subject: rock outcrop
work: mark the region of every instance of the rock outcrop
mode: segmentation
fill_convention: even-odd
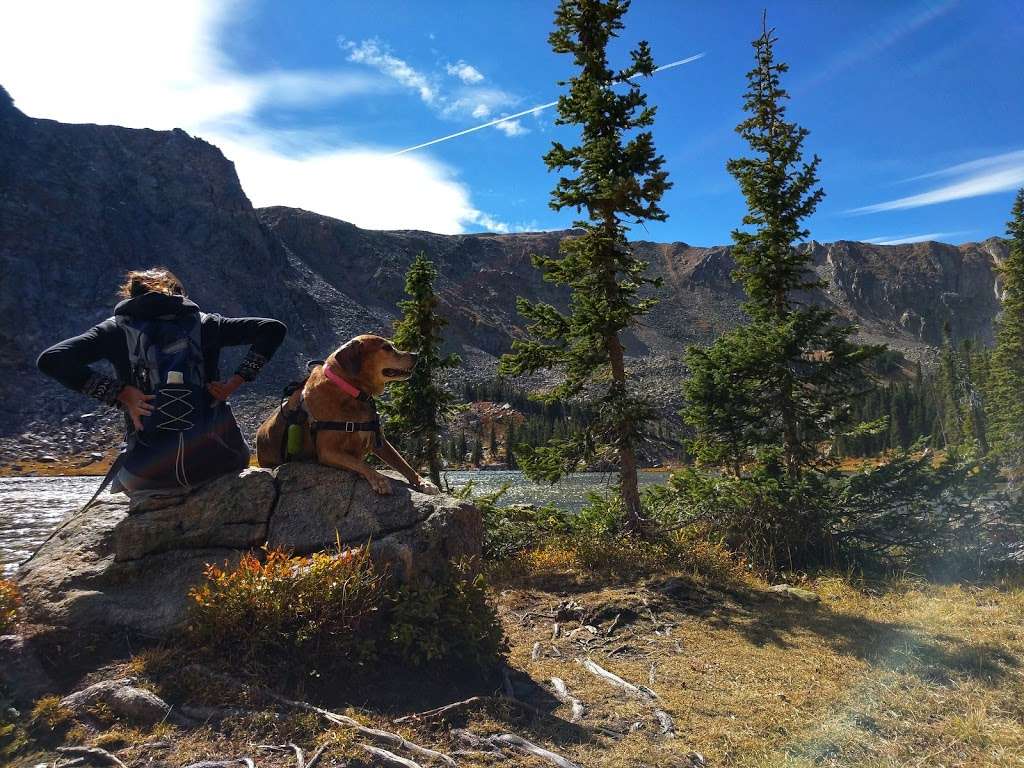
[[[428,579],[441,573],[449,560],[480,555],[483,531],[479,510],[469,502],[442,495],[420,495],[396,478],[391,496],[377,496],[364,480],[348,472],[312,464],[287,464],[275,470],[252,469],[220,479],[184,499],[151,500],[131,508],[127,501],[106,500],[68,521],[16,575],[25,601],[27,622],[37,626],[71,631],[80,636],[125,632],[150,637],[163,637],[181,626],[186,614],[188,590],[201,580],[207,564],[235,564],[246,551],[259,550],[264,544],[302,554],[344,546],[369,544],[375,560],[388,566],[395,579]]]

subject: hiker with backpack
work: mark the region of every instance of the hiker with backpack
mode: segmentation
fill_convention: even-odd
[[[244,383],[252,381],[284,340],[287,330],[282,322],[265,318],[230,318],[204,313],[186,295],[181,281],[166,268],[129,272],[121,289],[122,301],[115,307],[113,316],[82,334],[53,345],[39,356],[38,369],[67,387],[125,411],[127,442],[105,482],[113,480],[112,490],[130,493],[148,491],[186,491],[222,475],[242,470],[249,465],[250,449],[241,433],[226,399]],[[250,349],[232,376],[222,380],[218,365],[222,348],[250,345]],[[116,376],[107,376],[91,366],[102,359],[112,364]]]

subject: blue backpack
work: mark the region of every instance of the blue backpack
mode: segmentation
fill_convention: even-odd
[[[143,419],[141,430],[130,429],[116,479],[124,491],[188,489],[226,473],[239,471],[249,465],[250,450],[239,429],[229,405],[214,399],[207,390],[201,339],[202,316],[198,313],[149,319],[119,315],[116,320],[126,335],[133,384],[145,393],[155,395],[152,413]]]

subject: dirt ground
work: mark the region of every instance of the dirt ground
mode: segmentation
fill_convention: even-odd
[[[577,765],[665,768],[703,766],[763,767],[774,766],[1024,766],[1024,590],[1008,586],[932,585],[906,578],[872,589],[835,576],[803,581],[798,592],[775,592],[751,577],[712,583],[678,572],[602,586],[578,572],[529,564],[494,573],[495,597],[510,644],[508,676],[472,686],[446,686],[443,680],[334,681],[304,698],[367,725],[399,733],[411,742],[455,756],[458,766],[545,766],[557,758],[530,756],[507,743],[472,744],[462,729],[483,738],[512,733]],[[166,723],[141,731],[99,712],[89,728],[78,724],[59,738],[66,744],[102,746],[129,766],[182,766],[201,761],[251,757],[257,766],[296,766],[294,750],[261,748],[296,743],[307,758],[324,745],[317,766],[398,765],[361,747],[367,739],[312,712],[255,701],[245,693],[202,683],[209,700],[240,711],[212,717],[203,727],[182,728]],[[185,690],[176,661],[151,650],[103,674],[131,674],[172,701]],[[485,697],[438,717],[402,722],[398,718],[476,694]],[[44,750],[21,754],[14,765],[53,764],[54,753]],[[583,708],[579,713],[556,696],[551,680],[558,677]],[[602,668],[634,687],[625,689],[593,673]],[[395,747],[393,752],[426,766],[432,761]]]

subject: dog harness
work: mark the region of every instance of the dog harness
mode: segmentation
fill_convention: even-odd
[[[359,422],[351,421],[320,421],[312,418],[305,405],[304,396],[300,394],[298,407],[286,415],[289,428],[294,425],[300,427],[305,424],[308,428],[312,437],[314,458],[317,454],[316,438],[318,433],[324,431],[339,431],[348,433],[363,432],[373,432],[375,448],[382,444],[381,426],[374,398],[356,387],[326,366],[325,362],[317,360],[308,362],[307,368],[310,372],[318,366],[322,367],[327,378],[346,394],[358,400],[370,404],[374,417],[368,421]],[[293,393],[304,386],[304,381],[290,384],[285,390],[281,407],[283,411],[288,401]],[[287,433],[286,428],[282,455],[285,459],[289,458]]]

